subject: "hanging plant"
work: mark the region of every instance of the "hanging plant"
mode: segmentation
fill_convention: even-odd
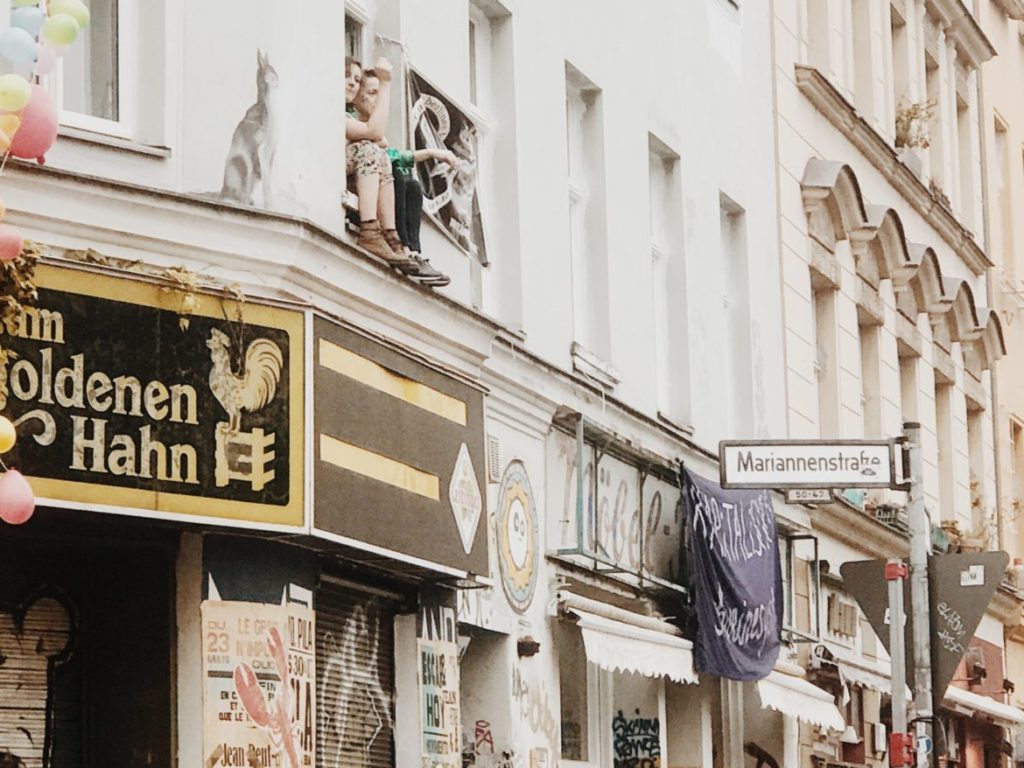
[[[36,264],[43,253],[39,245],[31,241],[25,241],[18,258],[6,261],[0,261],[0,322],[7,334],[14,335],[18,330],[25,307],[34,306],[39,298],[34,280]],[[6,407],[8,392],[8,375],[9,363],[18,357],[14,351],[0,344],[0,409]]]

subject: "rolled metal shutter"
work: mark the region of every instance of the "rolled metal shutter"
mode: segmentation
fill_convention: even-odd
[[[317,768],[393,768],[395,761],[394,734],[394,603],[389,599],[330,582],[323,582],[317,590],[316,600],[317,656]]]

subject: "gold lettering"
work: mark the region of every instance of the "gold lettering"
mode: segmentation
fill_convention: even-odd
[[[54,393],[58,404],[66,408],[74,407],[80,409],[85,408],[84,397],[84,355],[80,353],[71,357],[74,368],[63,367],[57,373],[54,379]],[[72,383],[71,394],[68,394],[68,381]]]
[[[157,380],[153,380],[148,383],[145,388],[144,397],[145,409],[149,417],[157,421],[162,421],[167,417],[169,409],[165,404],[169,398],[168,388],[161,382]]]
[[[163,443],[151,439],[151,427],[147,425],[140,429],[141,446],[140,447],[141,463],[139,475],[145,478],[151,478],[155,475],[151,470],[151,466],[155,458],[156,467],[155,476],[160,479],[167,479],[167,450]]]
[[[23,307],[16,334],[19,337],[39,341],[64,344],[64,324],[61,312],[39,308]]]
[[[86,384],[86,395],[90,408],[101,413],[107,411],[112,406],[112,398],[109,393],[113,390],[111,378],[102,372],[94,372],[89,377]]]
[[[91,471],[97,473],[106,473],[106,468],[104,464],[105,452],[105,427],[108,421],[101,419],[91,419],[80,416],[72,416],[73,428],[72,469]],[[92,421],[93,431],[92,437],[86,438],[86,423]],[[92,451],[91,467],[86,466],[85,455],[87,451]]]
[[[187,444],[171,445],[170,453],[171,457],[171,469],[172,473],[170,477],[160,479],[168,479],[174,482],[184,482],[192,484],[198,484],[197,471],[197,455],[194,447]],[[182,476],[182,466],[187,458],[187,474],[183,480]]]
[[[41,390],[39,400],[40,404],[53,405],[52,393],[53,381],[53,349],[48,347],[41,351],[42,366],[41,364]]]
[[[195,389],[189,385],[174,384],[170,387],[171,399],[171,421],[175,423],[182,423],[182,401],[186,404],[184,422],[193,425],[198,424],[197,417],[197,395]]]
[[[117,475],[136,476],[135,464],[136,460],[136,451],[134,442],[126,435],[117,434],[111,441],[111,450],[107,461],[112,474]]]
[[[10,370],[10,388],[14,395],[22,400],[31,400],[37,396],[39,384],[39,377],[36,370],[29,361],[23,359],[16,362]]]
[[[113,413],[121,415],[129,414],[135,416],[141,416],[142,387],[138,379],[132,376],[119,376],[114,379],[115,393],[115,405]],[[132,394],[132,406],[130,411],[127,411],[125,407],[126,394],[129,390]]]

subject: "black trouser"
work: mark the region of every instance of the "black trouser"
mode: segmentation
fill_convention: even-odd
[[[396,222],[396,229],[403,244],[413,251],[420,252],[420,227],[421,223],[423,194],[419,181],[411,176],[404,176],[397,167],[393,167]]]

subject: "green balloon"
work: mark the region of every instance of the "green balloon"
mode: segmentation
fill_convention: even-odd
[[[80,0],[50,0],[49,7],[49,15],[54,16],[60,14],[67,14],[74,18],[78,24],[80,29],[86,28],[90,22],[90,12],[87,6]]]
[[[23,109],[29,102],[32,94],[31,87],[25,78],[16,74],[5,74],[0,77],[0,109],[13,112]]]
[[[11,8],[16,8],[32,6],[36,6],[39,4],[39,0],[11,0]]]
[[[70,45],[77,37],[80,27],[74,17],[68,14],[62,13],[50,16],[44,23],[42,30],[42,36],[50,42],[56,45]]]

